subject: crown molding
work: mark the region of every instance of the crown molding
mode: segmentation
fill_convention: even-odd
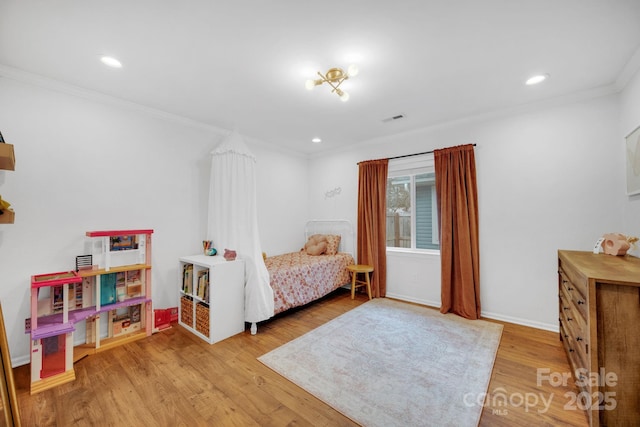
[[[616,80],[615,85],[618,91],[622,91],[633,77],[640,69],[640,46],[627,62],[620,73]]]
[[[390,146],[399,137],[427,133],[442,129],[488,121],[547,109],[586,101],[618,93],[620,90],[615,83],[582,91],[507,108],[493,110],[450,120],[446,120],[418,128],[374,138],[344,147],[320,152],[309,157],[313,159],[320,158],[361,149],[368,146]]]
[[[5,78],[28,85],[35,86],[45,89],[88,100],[97,103],[144,114],[155,118],[206,131],[224,137],[230,134],[231,130],[218,127],[181,116],[109,95],[70,84],[2,64],[0,64],[0,77]],[[275,144],[242,134],[246,141],[287,155],[306,158],[307,156],[295,151],[285,149]]]
[[[625,66],[614,84],[599,87],[566,95],[527,104],[470,115],[455,119],[443,121],[396,134],[374,138],[345,147],[313,153],[304,153],[282,147],[277,144],[243,134],[246,141],[278,152],[282,154],[299,158],[312,159],[320,158],[354,150],[366,146],[375,145],[392,141],[399,136],[416,134],[433,131],[439,129],[485,121],[539,110],[583,101],[617,93],[621,91],[640,68],[640,47],[630,59]],[[164,120],[207,131],[222,136],[230,134],[232,130],[221,128],[171,113],[149,107],[119,98],[69,84],[37,74],[0,64],[0,77],[85,99],[102,104],[139,112]]]
[[[37,86],[46,89],[92,101],[98,103],[138,112],[161,119],[200,129],[222,135],[229,132],[229,130],[203,123],[164,111],[145,106],[137,103],[63,82],[40,75],[15,68],[0,63],[0,76],[6,78],[29,85]]]

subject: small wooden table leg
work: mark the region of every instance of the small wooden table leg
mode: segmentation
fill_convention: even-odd
[[[365,272],[366,278],[366,284],[369,300],[373,299],[372,298],[372,295],[370,281],[370,274],[369,272]]]
[[[357,274],[356,270],[351,272],[352,276],[351,293],[351,299],[353,300],[355,296],[356,282]]]

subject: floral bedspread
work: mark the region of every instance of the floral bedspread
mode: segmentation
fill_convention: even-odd
[[[291,308],[303,305],[320,298],[341,286],[351,282],[349,273],[346,267],[354,263],[353,257],[347,253],[340,253],[333,255],[310,256],[302,251],[269,257],[265,261],[270,277],[270,283],[274,292],[275,314],[282,312]]]

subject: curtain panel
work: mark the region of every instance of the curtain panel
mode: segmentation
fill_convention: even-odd
[[[475,159],[473,145],[469,144],[434,151],[437,201],[439,213],[441,265],[441,313],[451,312],[469,319],[479,319],[481,311],[480,298],[478,204]]]
[[[371,284],[373,298],[386,296],[386,194],[388,163],[388,159],[381,159],[361,162],[359,164],[358,199],[357,244],[357,263],[374,266]]]
[[[266,320],[274,315],[274,299],[268,271],[262,256],[257,218],[255,157],[248,148],[240,134],[235,131],[228,136],[212,151],[208,211],[208,226],[207,239],[212,240],[220,253],[226,248],[236,250],[239,258],[244,259],[245,271],[245,321],[251,323]]]

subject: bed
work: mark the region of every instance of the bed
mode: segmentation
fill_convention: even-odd
[[[274,315],[299,306],[305,305],[322,297],[342,286],[350,283],[350,276],[346,267],[354,263],[354,237],[353,228],[350,222],[346,220],[312,220],[307,223],[305,229],[305,242],[309,243],[311,236],[340,236],[338,240],[334,237],[329,237],[329,250],[330,254],[312,255],[303,250],[285,254],[267,257],[265,261],[274,295]],[[256,323],[252,323],[251,328],[252,334],[257,331]],[[332,242],[336,247],[331,247]]]

